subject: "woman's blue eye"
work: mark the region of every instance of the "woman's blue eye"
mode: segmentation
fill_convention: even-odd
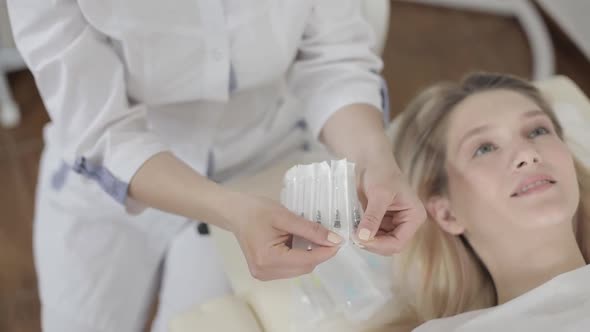
[[[484,154],[495,151],[496,149],[496,148],[493,144],[489,143],[484,143],[486,144],[482,144],[476,151],[475,150],[474,157],[477,157]]]
[[[549,130],[544,127],[538,127],[531,131],[528,136],[529,138],[533,138],[540,135],[544,135],[549,134]]]

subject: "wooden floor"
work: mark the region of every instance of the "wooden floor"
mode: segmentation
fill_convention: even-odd
[[[392,111],[399,112],[415,93],[430,84],[445,79],[457,79],[470,70],[500,71],[530,77],[531,63],[527,42],[517,22],[511,19],[450,10],[393,1],[390,32],[384,56],[385,64],[384,75],[389,83]],[[32,257],[31,224],[34,211],[34,195],[39,156],[43,145],[41,136],[42,126],[48,119],[29,72],[19,72],[11,75],[10,79],[16,99],[23,111],[23,122],[18,128],[11,130],[0,129],[0,332],[24,332],[39,331],[39,307],[36,282]],[[556,50],[557,72],[569,76],[582,87],[586,94],[590,95],[590,64],[574,46],[552,23],[548,21]]]

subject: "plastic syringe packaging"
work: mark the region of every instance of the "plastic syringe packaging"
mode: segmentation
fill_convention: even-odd
[[[297,165],[288,170],[284,178],[284,185],[280,200],[289,210],[311,222],[319,223],[327,229],[340,235],[344,240],[337,255],[316,267],[312,274],[300,277],[296,281],[294,299],[294,312],[293,331],[305,331],[316,328],[334,319],[345,319],[356,322],[366,320],[386,303],[392,297],[388,282],[389,260],[362,250],[356,246],[356,235],[362,216],[362,208],[357,196],[354,164],[343,160],[302,165]],[[294,235],[292,248],[313,250],[317,245]]]
[[[356,239],[355,235],[362,215],[362,210],[356,193],[354,164],[343,160],[330,162],[323,162],[305,165],[297,165],[288,170],[284,179],[284,185],[281,197],[283,205],[296,214],[306,219],[320,224],[329,230],[338,234],[347,242]],[[311,250],[315,245],[301,238],[294,238],[294,247]]]

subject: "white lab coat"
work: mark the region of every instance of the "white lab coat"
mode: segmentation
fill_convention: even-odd
[[[220,180],[304,143],[304,126],[312,137],[317,137],[326,120],[341,107],[354,103],[367,103],[381,108],[383,104],[379,74],[383,63],[371,51],[375,39],[361,12],[361,0],[184,0],[162,1],[126,0],[8,0],[8,8],[17,45],[32,72],[51,119],[45,131],[46,150],[41,164],[36,216],[35,247],[44,317],[61,317],[55,328],[65,332],[73,311],[86,311],[87,327],[96,323],[94,312],[104,307],[114,286],[92,291],[100,294],[90,306],[81,294],[77,300],[63,300],[82,287],[86,279],[97,282],[104,279],[99,272],[72,281],[54,268],[56,262],[76,270],[85,270],[78,260],[67,258],[69,252],[93,246],[102,235],[106,244],[95,250],[92,257],[115,257],[107,254],[115,248],[106,234],[129,231],[137,243],[144,243],[148,235],[154,252],[138,252],[124,259],[134,261],[139,256],[162,256],[169,249],[171,239],[185,226],[186,220],[148,209],[136,217],[144,208],[127,198],[128,183],[140,166],[155,153],[169,150],[200,172]],[[139,315],[129,308],[138,302],[117,308],[133,318],[134,323],[116,325],[125,319],[108,310],[100,315],[104,330],[130,331],[136,328]],[[102,226],[72,242],[73,228],[80,229],[91,218]],[[106,284],[129,289],[131,281],[117,279],[115,274]],[[149,260],[144,274],[156,274],[159,259]],[[105,258],[93,263],[108,269],[113,260]],[[141,232],[117,229],[126,223],[135,225]],[[147,285],[130,295],[145,298]],[[97,230],[110,224],[109,233]],[[66,287],[62,293],[53,291],[58,287]],[[85,330],[78,325],[71,330]],[[121,269],[129,265],[122,260]]]
[[[236,0],[214,1],[177,0],[170,2],[135,0],[120,1],[116,0],[13,0],[8,3],[18,47],[35,76],[41,94],[53,121],[48,133],[48,143],[59,146],[66,164],[73,165],[82,157],[90,164],[103,166],[119,181],[127,183],[140,166],[155,153],[169,149],[201,171],[205,171],[210,150],[215,141],[237,145],[248,155],[262,148],[273,128],[285,136],[289,121],[292,126],[300,119],[305,119],[312,135],[316,136],[329,116],[341,107],[351,103],[362,102],[381,107],[379,72],[382,62],[369,50],[374,41],[368,25],[363,19],[359,0],[301,0],[293,1]],[[285,86],[305,104],[298,110],[285,110],[282,120],[274,117],[288,95]]]

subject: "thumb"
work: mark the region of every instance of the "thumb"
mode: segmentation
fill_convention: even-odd
[[[316,244],[324,246],[332,246],[340,244],[343,240],[339,235],[328,230],[318,223],[310,221],[300,217],[293,215],[293,218],[289,218],[281,225],[280,229],[289,233],[303,238]]]
[[[381,189],[373,189],[366,193],[367,201],[367,207],[358,228],[359,228],[358,237],[361,241],[369,241],[376,235],[381,225],[381,221],[382,221],[388,208],[391,204],[395,195],[389,191]]]

